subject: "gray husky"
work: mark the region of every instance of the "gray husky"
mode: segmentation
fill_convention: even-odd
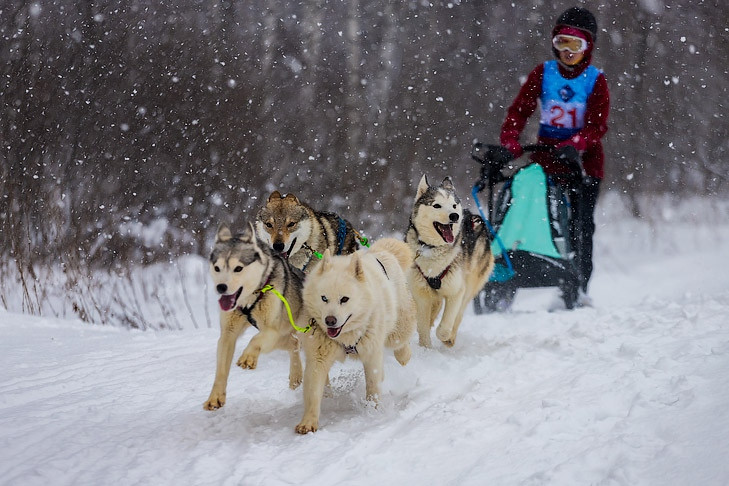
[[[493,268],[494,259],[490,249],[490,236],[482,218],[463,208],[450,178],[444,179],[440,186],[430,186],[425,175],[420,180],[406,236],[406,240],[415,255],[414,264],[409,271],[408,280],[417,308],[417,326],[420,346],[431,347],[430,330],[444,303],[443,315],[436,331],[436,336],[449,347],[455,344],[458,329],[467,305],[485,284]]]
[[[360,239],[350,222],[334,213],[315,210],[290,193],[284,197],[276,190],[269,197],[266,203],[259,211],[256,218],[256,229],[259,237],[272,248],[286,257],[290,263],[308,274],[318,262],[327,248],[334,255],[350,254],[359,248]]]
[[[237,339],[249,327],[256,327],[259,331],[250,341],[237,362],[243,369],[256,369],[259,355],[277,349],[287,350],[290,356],[289,386],[293,389],[301,384],[303,375],[299,343],[294,325],[302,307],[303,273],[290,266],[279,254],[274,254],[268,246],[257,241],[252,224],[246,233],[233,235],[228,226],[223,224],[219,228],[210,258],[210,271],[219,297],[220,315],[220,335],[217,348],[217,363],[214,383],[209,398],[204,404],[204,409],[213,410],[225,405],[227,382]],[[283,298],[288,302],[294,322],[290,320]]]

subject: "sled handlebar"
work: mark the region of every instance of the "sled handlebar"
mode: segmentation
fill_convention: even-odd
[[[541,144],[533,144],[527,145],[522,147],[524,152],[548,152],[552,153],[555,152],[555,148],[553,146]]]
[[[488,144],[484,144],[477,142],[472,146],[471,157],[482,165],[481,170],[481,174],[477,186],[479,191],[483,190],[487,184],[493,184],[507,179],[501,172],[514,158],[513,154],[505,147],[500,145]],[[543,144],[530,144],[522,147],[524,153],[535,152],[543,152],[553,154],[569,167],[572,174],[576,177],[581,177],[583,172],[580,158],[576,150],[573,157],[564,158],[554,146]]]
[[[472,159],[482,164],[495,164],[502,165],[515,157],[504,147],[500,145],[488,144],[478,142],[473,144],[471,154]],[[553,153],[555,150],[553,146],[542,144],[530,144],[522,147],[524,152],[546,152]]]

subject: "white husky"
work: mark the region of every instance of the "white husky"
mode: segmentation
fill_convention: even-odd
[[[336,359],[343,360],[348,356],[360,359],[364,368],[367,400],[377,401],[380,383],[383,378],[384,347],[392,348],[399,363],[405,366],[411,357],[410,338],[415,329],[415,305],[407,285],[406,271],[413,263],[413,254],[404,242],[390,238],[383,238],[374,243],[370,249],[343,256],[332,256],[327,249],[322,261],[307,278],[304,287],[304,315],[311,319],[312,331],[301,337],[306,356],[304,376],[304,415],[295,432],[304,434],[318,430],[321,402],[329,370]]]

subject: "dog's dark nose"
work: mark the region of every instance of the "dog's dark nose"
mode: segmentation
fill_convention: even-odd
[[[449,217],[450,221],[455,223],[456,222],[458,221],[460,216],[459,215],[458,213],[450,213]]]
[[[219,294],[225,294],[227,290],[227,285],[225,284],[219,284],[216,286],[216,290],[217,290]]]
[[[282,243],[274,243],[273,245],[273,249],[278,252],[283,252],[285,245]]]
[[[337,323],[337,321],[336,317],[332,316],[327,316],[325,319],[325,324],[329,327],[335,327]]]

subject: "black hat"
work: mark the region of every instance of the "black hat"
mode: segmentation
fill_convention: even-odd
[[[561,14],[557,20],[556,26],[564,25],[576,28],[591,34],[593,43],[596,39],[597,33],[597,23],[593,14],[587,9],[579,7],[572,7]]]

